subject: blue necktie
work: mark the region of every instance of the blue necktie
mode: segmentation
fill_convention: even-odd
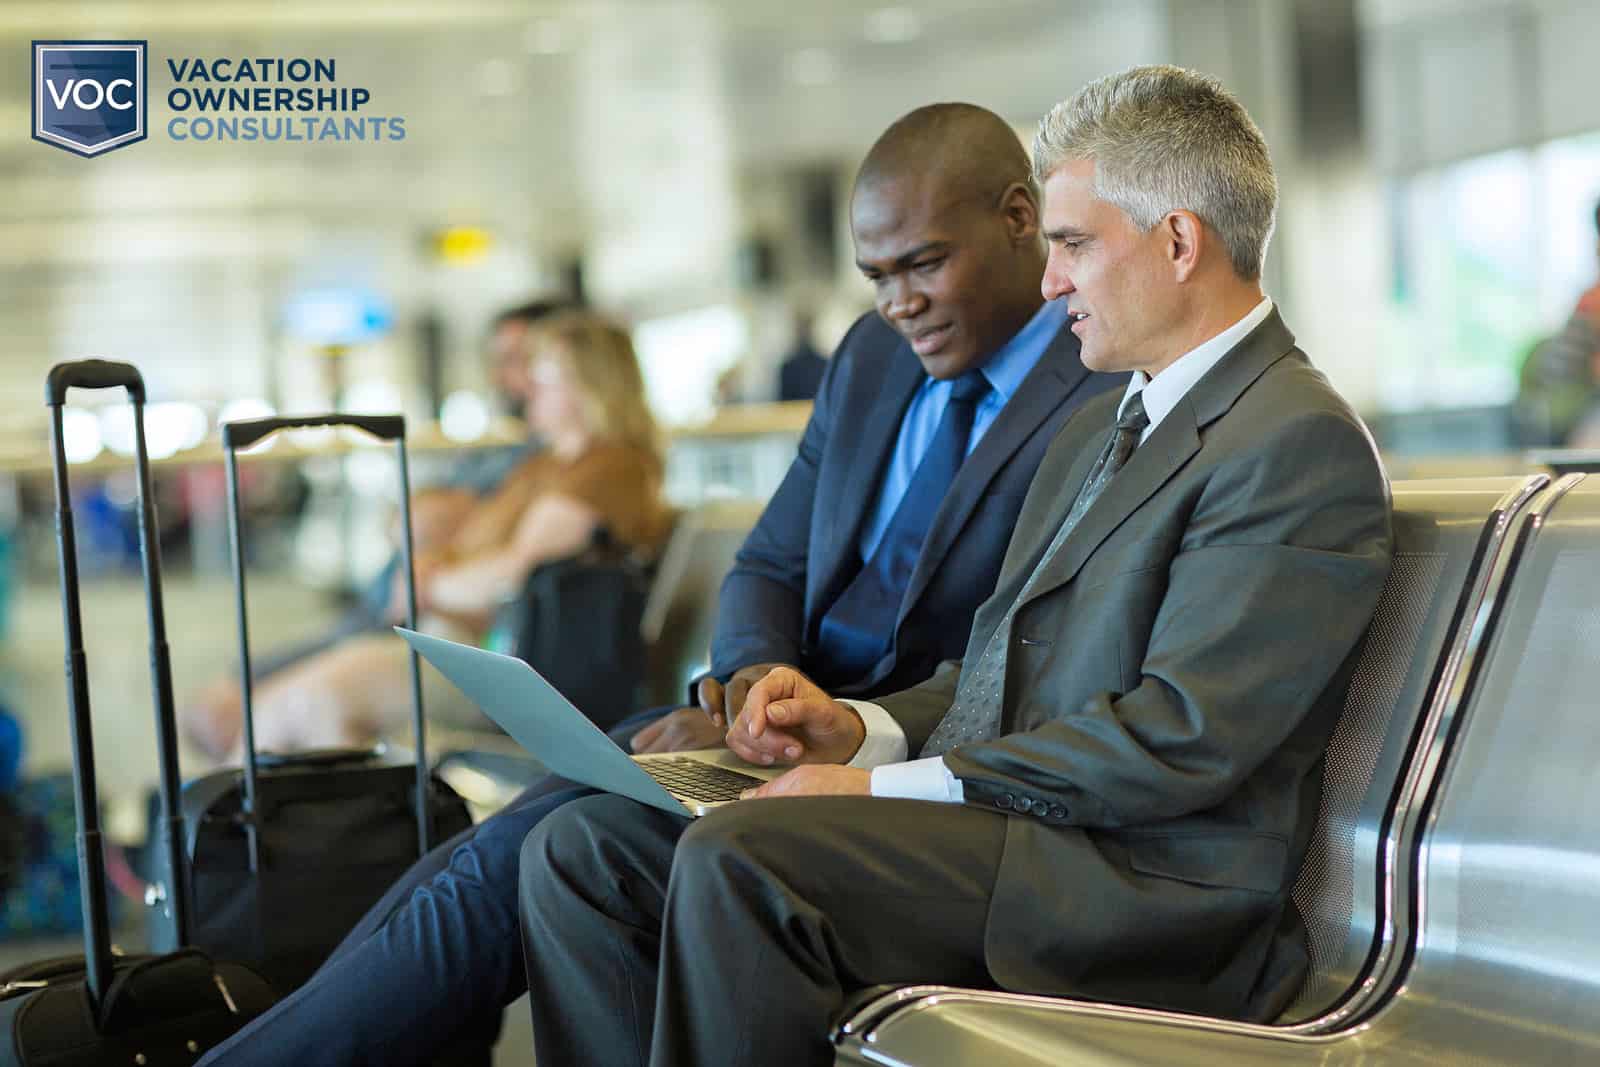
[[[935,433],[874,552],[824,616],[820,625],[819,660],[826,665],[827,680],[836,685],[860,679],[888,652],[901,603],[930,526],[966,455],[977,405],[992,389],[982,372],[975,369],[956,379]]]

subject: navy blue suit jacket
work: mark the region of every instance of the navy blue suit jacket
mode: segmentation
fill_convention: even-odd
[[[1126,383],[1127,375],[1092,375],[1079,361],[1079,340],[1064,326],[961,468],[931,526],[901,606],[891,649],[866,676],[847,684],[832,675],[815,651],[821,619],[858,570],[861,527],[872,511],[908,405],[924,378],[923,368],[906,341],[874,312],[854,323],[828,365],[795,459],[722,584],[712,650],[712,673],[723,680],[743,666],[767,662],[792,663],[842,695],[869,695],[899,690],[929,677],[941,661],[961,657],[976,608],[992,593],[1021,504],[1045,450],[1069,414],[1091,396]]]

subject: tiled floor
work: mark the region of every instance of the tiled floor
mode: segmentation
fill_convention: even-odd
[[[123,841],[143,837],[143,795],[157,777],[145,610],[140,579],[132,576],[88,582],[84,589],[83,621],[93,709],[97,771],[110,835]],[[67,702],[63,677],[63,629],[55,584],[22,586],[12,607],[9,632],[0,643],[0,699],[20,717],[27,739],[25,774],[62,770],[70,765]],[[231,588],[225,575],[203,580],[170,574],[165,584],[165,603],[174,682],[179,697],[223,671],[234,670],[237,636]],[[324,595],[263,576],[251,580],[250,622],[253,647],[261,650],[312,633],[332,620],[336,610]],[[496,1060],[497,1067],[526,1067],[531,1064],[531,1027],[524,1003],[510,1009]],[[0,944],[0,969],[45,956],[80,950],[75,940]],[[186,747],[179,755],[186,777],[201,772],[206,764]],[[117,933],[117,941],[132,951],[142,947],[142,932],[135,926]]]

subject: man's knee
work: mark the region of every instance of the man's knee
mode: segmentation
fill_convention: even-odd
[[[747,844],[761,829],[761,802],[747,802],[729,805],[695,821],[685,832],[679,843],[678,852],[680,857],[714,858]]]
[[[851,828],[862,822],[862,805],[853,797],[813,797],[748,801],[730,805],[694,822],[679,841],[673,865],[674,891],[692,897],[733,894],[732,886],[777,880],[794,892],[809,895],[820,890],[851,852],[845,843]]]
[[[597,846],[604,843],[609,827],[624,826],[629,818],[637,818],[641,809],[637,802],[611,793],[575,798],[544,815],[525,836],[519,853],[520,879],[525,893],[534,890],[553,873],[568,872],[582,879],[586,873],[596,873]]]
[[[519,852],[528,836],[560,801],[540,799],[518,806],[510,806],[492,815],[452,840],[447,867],[453,878],[483,885],[497,901],[503,893],[508,900],[515,890],[519,866]]]
[[[699,860],[713,860],[734,853],[779,862],[788,857],[798,858],[828,847],[837,829],[860,821],[860,805],[852,802],[852,798],[812,797],[749,801],[729,805],[695,821],[684,834],[678,846],[680,861],[689,856]]]
[[[520,880],[525,890],[536,884],[542,874],[571,859],[581,847],[586,834],[582,832],[579,821],[582,815],[579,803],[570,803],[550,813],[526,832],[521,845],[519,859]]]
[[[701,883],[751,876],[758,871],[779,867],[805,847],[806,829],[792,824],[773,808],[787,801],[734,803],[690,824],[679,840],[673,864],[674,881]]]

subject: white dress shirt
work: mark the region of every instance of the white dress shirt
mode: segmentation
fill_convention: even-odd
[[[845,700],[862,718],[867,730],[866,738],[848,765],[871,770],[871,794],[877,796],[959,803],[965,799],[962,784],[948,768],[942,756],[906,761],[907,743],[899,724],[880,706],[869,701]],[[1153,379],[1140,370],[1133,373],[1118,410],[1118,415],[1131,397],[1141,393],[1149,422],[1140,439],[1141,445],[1184,396],[1221,358],[1267,318],[1274,306],[1270,298],[1265,298],[1236,323],[1178,358]]]

